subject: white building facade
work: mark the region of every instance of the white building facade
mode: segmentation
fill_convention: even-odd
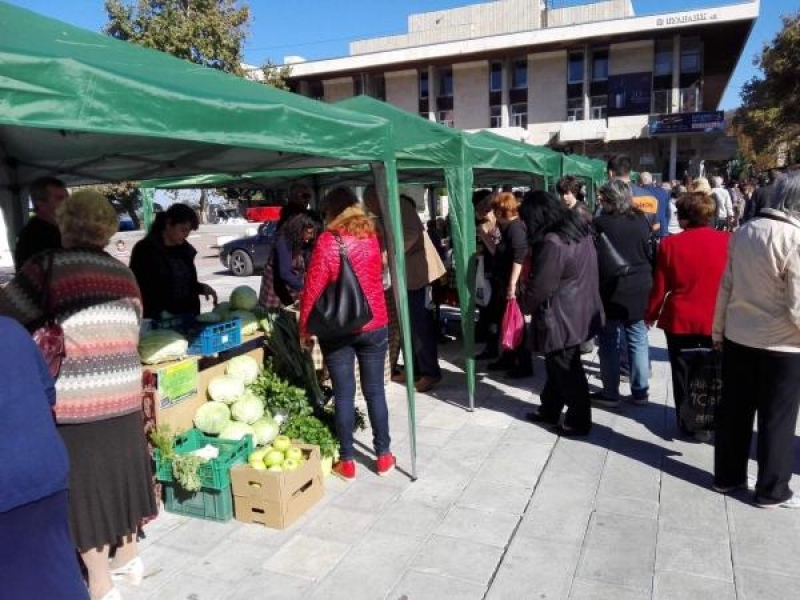
[[[695,171],[700,161],[718,158],[725,152],[718,105],[760,10],[758,1],[683,12],[636,16],[631,0],[612,0],[577,5],[557,0],[495,0],[497,1],[409,16],[407,34],[352,42],[349,57],[293,63],[290,84],[297,93],[331,102],[365,93],[437,122],[467,130],[486,129],[526,142],[603,158],[623,151],[630,154],[637,168],[671,178]]]

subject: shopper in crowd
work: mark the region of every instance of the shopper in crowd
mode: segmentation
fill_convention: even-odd
[[[291,185],[288,192],[286,204],[281,211],[277,226],[279,229],[291,218],[299,214],[308,214],[310,211],[310,204],[313,198],[313,194],[311,188],[303,182],[298,182]]]
[[[306,213],[301,213],[292,217],[277,231],[273,248],[263,274],[258,302],[269,309],[278,309],[283,306],[291,306],[296,302],[304,288],[307,268],[313,246],[320,229],[320,223]]]
[[[686,187],[681,184],[676,183],[672,188],[670,196],[670,219],[668,229],[669,234],[672,235],[679,233],[682,231],[678,217],[677,204],[677,200],[687,192]]]
[[[162,318],[164,312],[174,315],[196,315],[200,313],[200,294],[217,303],[217,294],[210,286],[199,282],[194,261],[197,251],[187,240],[188,236],[200,226],[196,212],[186,204],[175,203],[166,211],[157,213],[148,235],[134,245],[129,266],[135,275],[141,291],[145,318],[154,319]]]
[[[0,464],[0,579],[3,589],[2,596],[9,598],[46,598],[50,600],[81,600],[89,597],[83,580],[69,529],[69,507],[68,488],[69,466],[67,452],[53,422],[52,407],[55,403],[54,383],[39,351],[28,332],[12,319],[0,317],[0,376],[4,382],[4,390],[0,397],[0,456],[4,457]]]
[[[767,174],[765,183],[755,189],[746,217],[748,220],[756,217],[760,212],[762,208],[772,206],[772,196],[774,192],[776,183],[782,176],[781,172],[777,169],[770,169]]]
[[[30,257],[43,250],[61,248],[61,236],[56,221],[56,212],[61,203],[68,197],[68,192],[62,180],[50,177],[35,179],[30,186],[29,191],[34,210],[34,214],[19,233],[14,252],[14,263],[17,271]]]
[[[600,291],[606,317],[606,323],[599,337],[599,353],[602,384],[602,391],[591,395],[598,404],[609,407],[616,407],[619,403],[620,360],[620,337],[622,331],[627,341],[627,354],[630,367],[630,382],[633,401],[637,404],[647,404],[649,396],[649,349],[647,329],[644,322],[645,310],[652,285],[652,269],[649,252],[650,225],[645,216],[633,206],[631,187],[625,182],[616,178],[604,184],[598,192],[603,211],[593,222],[597,235],[605,234],[613,247],[627,265],[626,272],[617,276],[603,278],[601,272]]]
[[[500,238],[500,232],[492,206],[494,194],[488,188],[474,191],[472,200],[476,223],[476,255],[480,258],[483,278],[486,283],[485,289],[476,289],[476,303],[479,315],[475,333],[477,341],[484,341],[484,350],[475,356],[476,360],[487,360],[496,359],[499,355],[499,323],[496,319],[491,302],[491,285],[494,257]]]
[[[740,223],[746,223],[754,214],[752,205],[755,189],[755,182],[750,179],[741,179],[738,185],[740,193],[743,199],[743,208],[740,220]]]
[[[800,508],[800,497],[794,496],[789,484],[793,474],[795,431],[800,401],[800,173],[777,181],[770,198],[771,205],[760,210],[760,217],[747,223],[732,236],[727,263],[718,296],[712,334],[714,344],[723,349],[723,400],[718,410],[715,449],[714,490],[728,492],[747,486],[747,472],[754,418],[758,424],[757,452],[758,475],[755,487],[755,501],[759,506]]]
[[[661,191],[634,185],[631,180],[632,164],[630,157],[624,154],[612,156],[607,163],[607,172],[611,180],[618,179],[628,184],[631,191],[632,206],[645,215],[652,231],[659,236],[667,236],[669,221],[669,207],[661,200]]]
[[[519,201],[511,192],[502,192],[493,198],[492,207],[500,232],[500,238],[495,250],[492,271],[492,297],[490,302],[493,322],[501,323],[508,300],[516,298],[519,280],[524,262],[529,252],[528,237],[525,223],[519,218]],[[517,349],[504,352],[497,361],[488,365],[489,370],[506,370],[508,378],[522,378],[531,376],[533,372],[532,357],[527,344],[524,343]]]
[[[591,211],[584,201],[583,198],[581,181],[577,177],[570,175],[564,175],[556,184],[556,189],[564,205],[569,209],[575,211],[584,223],[590,223],[592,219],[592,215]]]
[[[702,193],[706,195],[711,196],[712,189],[710,184],[708,180],[704,177],[697,177],[692,181],[691,186],[691,192],[697,192]],[[716,206],[716,200],[715,203]]]
[[[339,277],[341,262],[339,240],[343,243],[366,300],[372,312],[372,319],[358,331],[320,340],[320,346],[332,383],[335,405],[336,430],[340,445],[340,461],[334,465],[334,470],[342,479],[351,480],[355,478],[356,469],[354,460],[353,439],[355,416],[355,360],[358,359],[361,386],[367,405],[376,459],[376,470],[379,475],[386,475],[395,467],[395,459],[390,449],[389,421],[384,382],[384,368],[388,346],[387,327],[388,319],[383,286],[383,260],[376,222],[367,215],[351,190],[340,186],[330,192],[323,201],[323,210],[327,226],[319,238],[312,254],[307,274],[306,289],[301,298],[300,311],[300,330],[304,345],[309,343],[308,318],[315,304],[326,288]]]
[[[734,221],[734,213],[732,200],[729,192],[723,185],[723,178],[715,175],[712,179],[712,184],[711,196],[715,202],[717,210],[716,221],[716,229],[723,231],[729,231],[733,225]]]
[[[644,191],[656,199],[658,207],[656,216],[659,226],[657,230],[659,237],[666,237],[669,233],[669,222],[671,210],[670,193],[655,183],[652,173],[643,170],[639,175],[639,189]],[[634,206],[637,206],[639,192],[634,192]]]
[[[76,192],[60,206],[56,216],[65,249],[41,253],[30,259],[0,294],[0,313],[14,317],[31,331],[40,326],[50,315],[64,330],[65,354],[56,383],[55,419],[69,455],[71,469],[69,483],[71,533],[88,572],[89,589],[92,600],[120,598],[112,588],[112,575],[136,582],[141,580],[143,568],[136,542],[139,523],[157,513],[151,482],[151,467],[142,426],[142,371],[137,348],[142,310],[138,286],[131,270],[102,250],[119,227],[116,213],[105,197],[94,190]],[[113,561],[109,564],[109,550],[117,547]]]
[[[532,315],[533,343],[535,349],[544,354],[547,379],[541,395],[541,405],[528,415],[529,420],[557,425],[558,434],[566,436],[587,435],[591,428],[591,410],[587,378],[580,357],[580,345],[598,333],[602,327],[603,313],[599,292],[597,255],[587,225],[575,211],[567,209],[558,199],[548,192],[536,191],[527,193],[524,201],[528,226],[534,231],[531,276],[524,284],[522,300],[523,308]],[[563,424],[559,425],[560,415],[566,405],[567,409]]]
[[[674,401],[678,426],[683,433],[695,434],[702,441],[706,440],[707,432],[694,432],[681,420],[681,408],[688,399],[688,367],[680,352],[686,349],[712,347],[711,330],[716,298],[727,258],[728,234],[714,229],[710,226],[716,216],[717,207],[709,196],[697,192],[685,194],[677,203],[678,215],[683,232],[663,240],[660,249],[652,288],[645,318],[648,326],[656,324],[665,331],[672,376]]]

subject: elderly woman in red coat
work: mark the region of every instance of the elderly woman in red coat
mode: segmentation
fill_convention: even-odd
[[[645,318],[649,327],[656,323],[666,334],[673,384],[673,392],[678,426],[684,433],[692,433],[681,418],[681,407],[687,399],[688,389],[687,363],[681,358],[681,351],[689,348],[712,348],[711,332],[717,294],[725,267],[729,238],[728,234],[711,228],[711,224],[716,216],[716,205],[711,197],[701,192],[689,192],[680,197],[676,204],[678,219],[683,232],[663,238],[659,250],[653,285]],[[698,439],[708,438],[707,432],[696,432]]]

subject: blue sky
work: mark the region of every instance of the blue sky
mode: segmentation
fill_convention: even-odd
[[[403,33],[407,30],[407,18],[409,14],[471,4],[468,0],[270,0],[249,0],[253,20],[245,49],[245,58],[248,63],[259,65],[270,59],[274,62],[282,62],[284,56],[298,55],[308,59],[330,58],[347,55],[349,41],[366,38]],[[760,15],[722,101],[722,109],[734,108],[740,104],[739,91],[743,83],[757,73],[751,60],[781,27],[780,14],[800,8],[799,0],[762,0]],[[50,0],[5,0],[35,11],[89,29],[99,31],[107,20],[103,0],[71,0],[67,3]],[[632,0],[636,13],[642,15],[734,4],[736,0]],[[564,4],[563,0],[555,0],[555,5]]]

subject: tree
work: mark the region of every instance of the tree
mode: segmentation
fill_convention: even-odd
[[[138,212],[142,206],[142,199],[138,183],[125,181],[118,184],[107,184],[90,186],[105,196],[118,212],[126,212],[132,220],[136,229],[139,229],[140,223]]]
[[[249,20],[249,8],[245,5],[238,6],[236,0],[138,0],[135,6],[127,0],[106,0],[105,5],[109,20],[104,29],[105,33],[117,39],[134,42],[143,46],[160,50],[189,61],[239,75],[245,75],[242,66],[242,45],[247,35],[247,27]]]
[[[782,16],[783,26],[771,43],[765,45],[760,54],[755,57],[753,63],[763,71],[763,77],[754,77],[742,87],[743,105],[736,118],[735,125],[740,135],[746,137],[751,147],[742,149],[750,152],[748,159],[760,166],[775,166],[779,152],[788,153],[788,158],[800,155],[800,11],[792,15]],[[770,156],[769,160],[764,160],[763,155]],[[772,164],[763,165],[764,161]]]
[[[262,80],[264,84],[270,85],[278,89],[289,90],[288,80],[291,74],[291,66],[289,65],[279,66],[274,64],[269,60],[261,67],[263,78]]]

